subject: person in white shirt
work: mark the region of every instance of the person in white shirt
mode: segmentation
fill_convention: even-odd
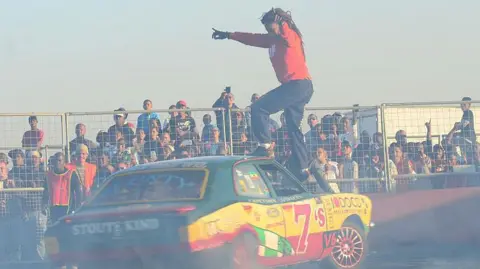
[[[318,147],[316,153],[315,152],[316,157],[311,164],[310,169],[317,171],[322,178],[327,181],[331,189],[336,193],[340,192],[338,185],[335,181],[339,176],[339,172],[338,165],[336,162],[328,160],[328,154],[326,150],[322,147]]]

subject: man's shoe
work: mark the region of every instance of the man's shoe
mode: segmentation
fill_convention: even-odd
[[[269,155],[268,151],[265,147],[259,146],[258,146],[256,150],[251,154],[252,156],[265,157],[269,157]]]
[[[265,157],[274,158],[274,148],[275,144],[273,143],[267,148],[262,146],[258,146],[256,150],[251,154],[252,156]]]

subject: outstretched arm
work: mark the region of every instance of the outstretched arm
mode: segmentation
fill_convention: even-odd
[[[246,45],[263,48],[270,48],[272,45],[276,37],[272,35],[268,34],[260,34],[248,33],[238,32],[234,32],[229,34],[228,38],[237,41]]]

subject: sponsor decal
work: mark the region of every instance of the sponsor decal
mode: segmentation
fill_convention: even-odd
[[[337,243],[338,239],[337,238],[337,231],[332,231],[330,232],[324,232],[322,236],[323,236],[323,241],[322,239],[323,245],[323,249],[333,248]]]
[[[315,219],[320,227],[325,227],[326,223],[326,218],[324,208],[321,207],[317,209],[315,213]]]
[[[268,208],[267,211],[267,216],[274,218],[278,217],[280,214],[279,210],[278,210],[275,208]]]
[[[332,201],[334,208],[359,208],[368,207],[367,203],[366,203],[364,198],[360,197],[334,197],[333,196]]]
[[[106,234],[112,234],[116,237],[120,236],[126,232],[141,231],[154,230],[159,229],[160,225],[158,219],[140,219],[136,220],[132,220],[112,222],[94,223],[77,224],[72,226],[72,235],[83,235]]]

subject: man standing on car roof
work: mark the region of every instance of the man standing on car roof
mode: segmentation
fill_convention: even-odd
[[[65,156],[62,152],[58,152],[54,156],[52,160],[54,162],[53,167],[53,171],[51,170],[47,172],[47,179],[44,187],[43,204],[50,206],[50,217],[52,222],[56,221],[60,218],[68,214],[79,206],[83,200],[82,184],[81,184],[77,173],[75,170],[69,169],[65,166]]]
[[[231,33],[215,30],[211,38],[218,39],[231,39],[247,45],[269,49],[270,59],[278,79],[281,85],[265,94],[251,105],[252,117],[251,121],[254,135],[259,142],[259,146],[253,154],[257,156],[270,156],[273,151],[273,145],[270,131],[268,128],[270,115],[284,110],[288,131],[292,144],[292,155],[290,167],[296,167],[292,172],[303,180],[309,177],[310,173],[308,169],[308,155],[303,135],[300,129],[301,122],[303,118],[305,106],[310,100],[313,94],[313,84],[306,63],[302,35],[300,31],[292,19],[290,12],[286,12],[279,8],[273,8],[262,17],[261,22],[267,30],[268,34],[256,34],[236,32]]]

